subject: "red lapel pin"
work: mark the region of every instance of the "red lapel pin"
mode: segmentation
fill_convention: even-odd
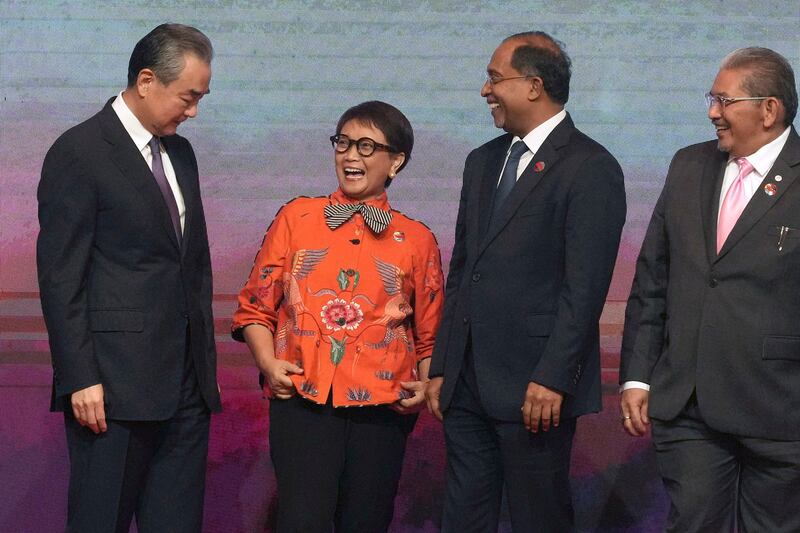
[[[545,167],[545,163],[543,161],[539,161],[534,164],[533,170],[538,173],[543,171]]]

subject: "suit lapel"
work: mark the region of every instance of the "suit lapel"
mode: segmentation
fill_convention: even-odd
[[[480,172],[480,184],[478,200],[478,227],[477,225],[478,232],[473,234],[478,236],[477,242],[481,242],[486,233],[490,221],[493,205],[494,194],[496,190],[499,178],[512,137],[510,134],[502,137],[500,142],[494,143],[486,157],[483,167]]]
[[[183,157],[178,144],[173,142],[173,137],[164,137],[162,139],[177,179],[180,190],[183,197],[185,209],[182,245],[181,253],[185,255],[187,238],[191,229],[194,215],[194,198],[195,194],[190,177],[192,172],[188,165],[185,157]]]
[[[574,130],[574,126],[568,114],[565,119],[553,130],[541,146],[523,172],[503,205],[491,221],[481,241],[479,252],[486,248],[510,221],[516,212],[536,186],[549,174],[559,158],[558,149],[565,145]],[[499,178],[499,167],[494,177],[495,181]],[[491,205],[489,205],[489,215],[491,212]]]
[[[145,203],[150,206],[153,213],[159,220],[160,224],[175,247],[178,248],[178,243],[174,231],[168,209],[150,168],[130,137],[111,106],[112,98],[106,105],[99,116],[104,139],[115,148],[110,150],[111,158],[120,171],[127,179],[142,195]]]
[[[732,247],[747,234],[760,219],[778,202],[785,192],[797,178],[800,171],[799,163],[800,157],[800,140],[793,128],[786,144],[767,175],[761,183],[752,198],[747,205],[731,231],[721,250],[717,259],[724,257]],[[775,194],[771,196],[764,192],[764,186],[771,182],[776,188]],[[774,181],[777,174],[782,177],[780,182]]]
[[[700,181],[701,216],[703,223],[706,249],[709,265],[717,260],[716,240],[719,205],[719,198],[728,155],[714,148],[713,157],[707,157]]]

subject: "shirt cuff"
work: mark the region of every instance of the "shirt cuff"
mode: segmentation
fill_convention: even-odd
[[[626,390],[634,388],[641,389],[648,391],[650,390],[649,384],[643,382],[637,381],[626,381],[620,386],[619,392],[622,392]]]

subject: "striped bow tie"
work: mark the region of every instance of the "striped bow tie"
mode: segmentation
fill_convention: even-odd
[[[374,233],[378,234],[385,230],[391,221],[393,213],[362,203],[357,204],[330,204],[325,206],[324,213],[326,220],[326,224],[333,230],[337,228],[352,217],[355,212],[361,213],[365,223]]]

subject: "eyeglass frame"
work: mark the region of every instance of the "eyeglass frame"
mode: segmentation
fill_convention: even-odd
[[[708,92],[704,95],[708,109],[718,104],[723,110],[729,105],[741,101],[752,101],[763,100],[773,98],[773,96],[735,97],[727,97],[719,95],[715,95],[710,92]]]
[[[492,87],[498,84],[508,80],[519,79],[526,79],[530,78],[537,77],[537,75],[531,75],[509,76],[499,76],[487,75],[484,83],[488,83]]]
[[[331,136],[329,139],[336,153],[347,153],[353,145],[356,145],[357,153],[363,157],[369,157],[374,154],[375,150],[382,150],[391,153],[399,153],[401,152],[394,147],[386,144],[380,143],[368,137],[362,137],[358,139],[350,139],[347,135],[339,133]],[[359,146],[364,141],[372,142],[373,148],[369,153],[364,153]],[[347,139],[349,141],[346,149],[340,151],[337,147],[341,138]]]

